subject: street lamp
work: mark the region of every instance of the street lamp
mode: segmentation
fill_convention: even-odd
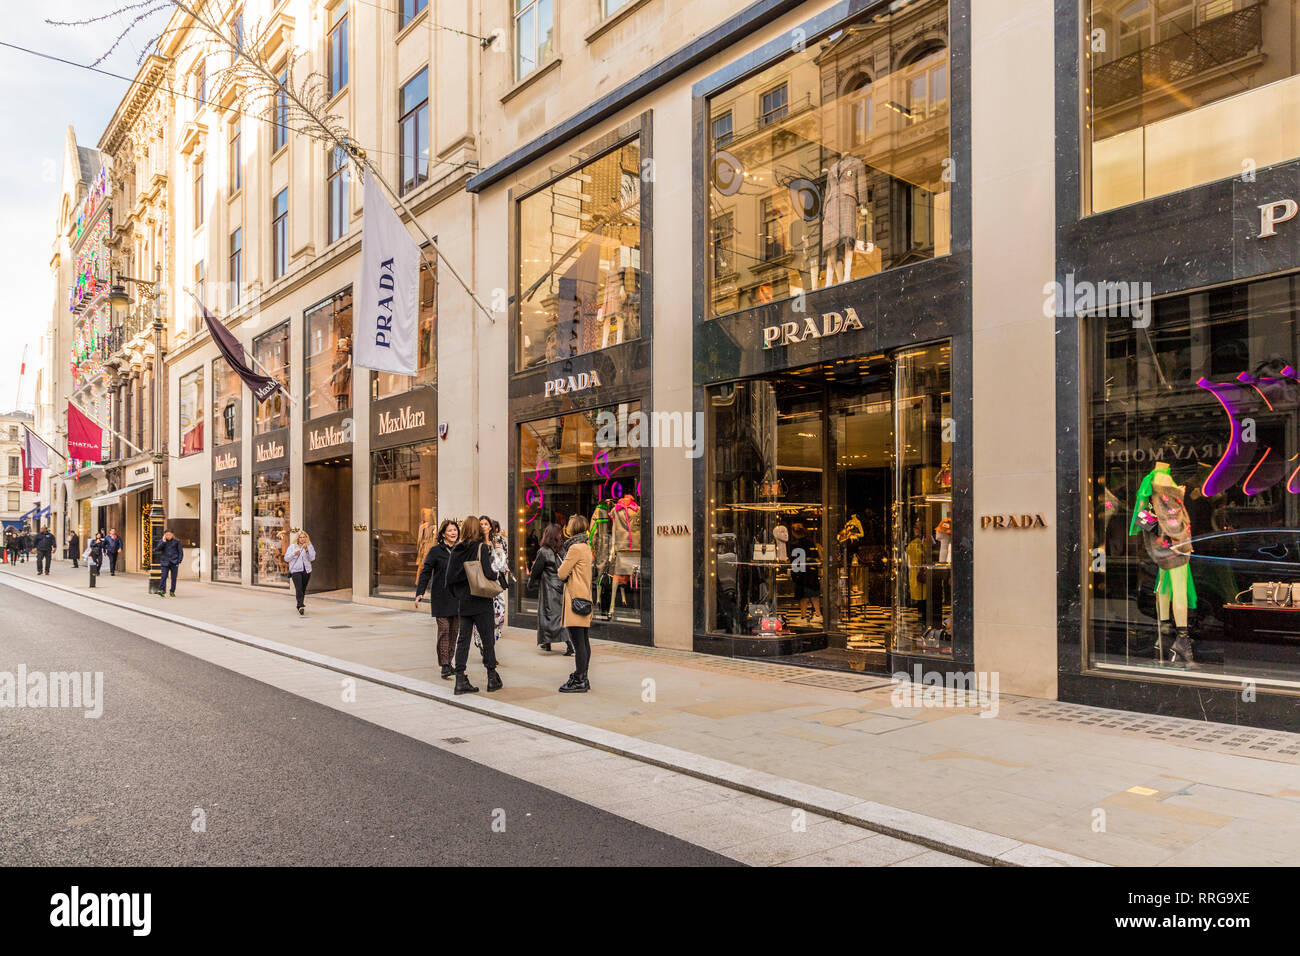
[[[164,533],[164,511],[162,501],[162,469],[164,460],[162,437],[162,388],[163,326],[162,319],[161,266],[155,265],[155,279],[151,281],[115,274],[108,296],[110,306],[120,323],[129,307],[130,299],[123,283],[135,284],[139,289],[147,315],[151,314],[154,340],[153,373],[154,408],[153,421],[153,489],[150,510],[149,591],[161,593],[163,589],[161,567],[152,555]]]

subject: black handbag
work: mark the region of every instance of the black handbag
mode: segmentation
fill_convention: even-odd
[[[574,614],[581,616],[588,616],[592,614],[593,610],[593,604],[591,600],[587,599],[575,597],[571,599],[571,608]]]

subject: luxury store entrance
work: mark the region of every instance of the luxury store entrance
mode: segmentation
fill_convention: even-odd
[[[828,668],[886,672],[889,653],[951,654],[951,428],[950,346],[935,345],[816,366],[713,387],[709,399],[712,427],[710,580],[712,584],[710,631],[746,637],[735,652]]]

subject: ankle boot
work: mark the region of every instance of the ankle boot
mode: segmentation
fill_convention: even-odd
[[[1175,663],[1180,660],[1190,665],[1195,663],[1191,639],[1189,633],[1189,627],[1178,627],[1176,631],[1177,637],[1171,648],[1172,659]]]
[[[590,688],[585,677],[575,673],[571,674],[567,682],[557,689],[561,693],[586,693]]]
[[[478,689],[469,682],[466,676],[463,672],[457,672],[455,678],[454,695],[460,695],[466,693],[477,693]]]
[[[496,670],[492,669],[488,671],[487,693],[493,692],[502,689],[503,685],[501,680]]]
[[[453,665],[441,665],[441,679],[447,679],[453,677],[455,673]]]

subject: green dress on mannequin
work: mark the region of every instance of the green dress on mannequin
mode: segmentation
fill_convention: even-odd
[[[1142,481],[1135,499],[1129,534],[1142,532],[1148,553],[1158,568],[1156,589],[1158,620],[1157,654],[1163,658],[1167,628],[1171,618],[1176,631],[1176,639],[1170,648],[1171,660],[1193,664],[1194,658],[1188,623],[1188,610],[1196,608],[1196,593],[1190,570],[1192,548],[1190,524],[1184,502],[1185,488],[1174,483],[1167,463],[1159,462]]]

